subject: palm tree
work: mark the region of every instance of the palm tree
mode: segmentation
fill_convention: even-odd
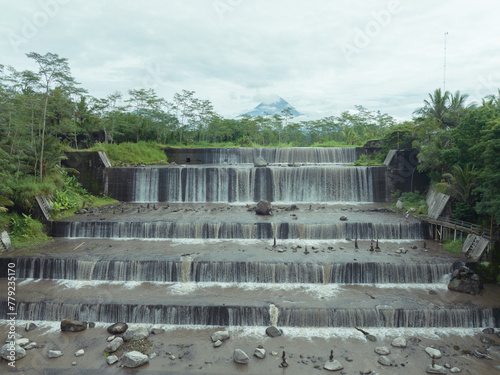
[[[443,174],[444,178],[448,179],[451,183],[439,183],[438,185],[445,188],[449,194],[459,201],[471,206],[473,202],[472,192],[476,185],[476,174],[475,165],[469,163],[463,168],[458,165],[453,165],[453,173],[447,173]]]
[[[414,112],[419,116],[416,120],[423,120],[431,118],[436,119],[444,127],[446,113],[447,113],[451,95],[449,91],[445,91],[443,95],[440,89],[436,89],[433,94],[429,94],[429,100],[424,100],[424,107],[417,110]]]

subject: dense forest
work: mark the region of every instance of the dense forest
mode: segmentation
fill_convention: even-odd
[[[339,115],[308,121],[295,121],[289,110],[284,110],[280,115],[229,119],[218,114],[209,100],[197,98],[194,91],[183,90],[167,100],[158,96],[153,89],[133,89],[125,93],[115,92],[104,98],[94,98],[72,76],[68,60],[55,54],[28,53],[27,57],[36,63],[37,71],[17,71],[14,67],[0,65],[0,210],[30,213],[36,194],[54,194],[68,184],[68,179],[60,165],[67,150],[131,143],[150,144],[157,148],[165,145],[183,147],[236,147],[347,146],[362,145],[369,140],[381,139],[384,152],[396,147],[413,147],[419,150],[420,171],[428,173],[436,187],[451,194],[455,199],[454,215],[458,218],[475,222],[500,222],[500,93],[483,98],[481,103],[467,104],[468,95],[458,92],[452,93],[438,89],[425,97],[421,108],[416,108],[411,121],[399,122],[389,115],[357,106],[352,110],[346,110]]]

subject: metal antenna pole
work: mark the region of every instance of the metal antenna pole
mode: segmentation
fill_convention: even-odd
[[[443,96],[446,91],[446,45],[448,32],[445,32],[444,35],[444,61],[443,80]]]

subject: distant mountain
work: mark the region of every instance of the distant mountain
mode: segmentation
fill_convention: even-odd
[[[236,117],[249,116],[272,116],[276,114],[280,114],[281,116],[283,110],[287,108],[291,108],[291,114],[295,117],[303,115],[300,113],[291,105],[285,100],[280,97],[273,100],[266,102],[262,102],[251,111],[245,113]]]

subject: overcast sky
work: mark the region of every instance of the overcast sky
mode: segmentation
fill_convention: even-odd
[[[12,66],[18,70],[36,70],[35,63],[24,55],[29,52],[51,52],[68,59],[73,76],[93,97],[104,97],[116,91],[124,93],[131,89],[151,88],[170,102],[175,92],[194,90],[198,99],[210,99],[219,115],[232,117],[252,109],[262,101],[278,95],[312,118],[336,115],[357,105],[387,113],[399,119],[408,119],[434,89],[443,87],[446,38],[446,90],[469,93],[471,101],[479,101],[488,94],[496,93],[500,85],[500,4],[498,0],[455,1],[413,0],[164,0],[131,1],[127,0],[0,0],[0,64]]]

